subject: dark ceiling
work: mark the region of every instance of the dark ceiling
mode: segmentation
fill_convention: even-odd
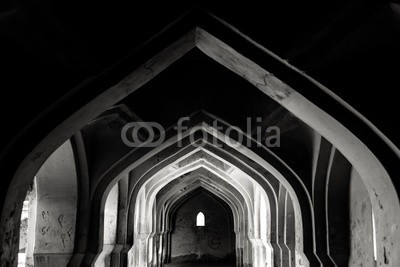
[[[103,71],[134,50],[141,44],[191,8],[204,9],[221,18],[264,46],[306,72],[350,103],[400,146],[397,122],[398,107],[396,93],[400,86],[399,78],[400,46],[400,4],[395,2],[350,0],[344,1],[300,1],[296,0],[282,1],[211,3],[149,3],[82,1],[1,1],[0,6],[0,62],[2,69],[0,76],[0,109],[3,127],[0,149],[14,136],[38,115],[73,88],[88,78]],[[161,78],[134,93],[149,101],[135,102],[134,95],[127,100],[133,111],[146,118],[156,118],[167,121],[175,118],[162,118],[164,109],[176,109],[176,115],[186,114],[196,108],[213,109],[220,105],[224,108],[220,111],[229,118],[231,109],[237,109],[236,114],[261,116],[273,103],[253,102],[259,91],[250,89],[246,82],[211,63],[204,57],[200,57],[193,51],[161,76],[176,77],[180,64],[184,67],[185,79],[169,79],[168,83],[160,83]],[[204,67],[196,70],[185,63],[185,59]],[[209,80],[212,75],[220,75],[221,79],[214,83]],[[223,98],[224,94],[230,96],[229,107]],[[154,88],[146,92],[146,87]]]
[[[216,115],[233,125],[246,129],[246,118],[251,117],[255,122],[257,117],[266,118],[280,106],[270,98],[265,98],[263,93],[245,80],[219,64],[204,54],[199,49],[194,49],[180,59],[148,83],[122,101],[127,107],[144,121],[154,121],[162,124],[166,128],[173,125],[182,117],[188,116],[199,110],[203,110]]]

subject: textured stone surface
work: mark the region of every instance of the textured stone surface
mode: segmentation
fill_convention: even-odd
[[[66,142],[54,153],[50,157],[41,168],[36,177],[37,197],[37,206],[36,217],[34,258],[35,266],[52,266],[65,265],[69,261],[74,249],[75,229],[77,206],[77,176],[73,152],[70,142]]]
[[[172,262],[200,262],[202,261],[216,264],[228,260],[234,261],[234,245],[233,220],[223,206],[209,196],[203,193],[199,193],[187,201],[178,209],[173,217],[173,229],[171,235],[171,256]],[[196,217],[199,212],[203,212],[206,220],[204,227],[196,227]]]
[[[349,265],[352,266],[375,266],[374,251],[373,229],[372,222],[372,207],[368,192],[359,175],[355,170],[352,170],[350,189],[350,217],[351,223],[350,227],[351,235],[351,251]]]
[[[287,126],[282,142],[285,146],[274,154],[258,146],[248,150],[241,147],[236,150],[225,144],[219,153],[220,157],[216,162],[207,155],[197,167],[209,167],[216,173],[237,178],[239,187],[246,187],[239,174],[225,167],[225,161],[234,161],[267,191],[271,175],[278,178],[272,188],[284,186],[293,201],[294,229],[287,229],[289,214],[282,195],[268,194],[271,213],[271,238],[280,236],[272,242],[277,266],[281,262],[289,263],[288,251],[284,248],[288,231],[295,231],[296,264],[307,265],[307,261],[296,257],[304,251],[312,266],[320,265],[318,257],[330,256],[339,266],[347,266],[350,252],[355,264],[370,263],[365,255],[370,248],[362,246],[370,239],[371,232],[365,199],[369,198],[375,217],[378,266],[400,266],[399,241],[400,206],[398,201],[400,152],[364,117],[322,85],[264,47],[266,39],[273,40],[272,28],[261,27],[264,43],[256,43],[240,31],[254,35],[261,23],[256,23],[250,28],[232,26],[204,12],[191,13],[167,28],[118,65],[87,81],[79,88],[72,90],[71,86],[83,78],[75,70],[79,63],[68,64],[70,50],[63,45],[70,34],[57,34],[57,29],[65,29],[39,3],[37,10],[24,2],[24,8],[16,7],[0,16],[6,23],[0,34],[15,36],[20,58],[25,59],[29,51],[41,51],[32,60],[32,66],[7,64],[19,60],[12,53],[3,58],[7,69],[17,74],[10,77],[19,101],[10,101],[6,91],[5,101],[29,111],[21,113],[28,123],[12,119],[18,127],[12,142],[5,138],[3,143],[10,144],[1,156],[3,202],[0,233],[0,248],[1,266],[16,266],[22,205],[29,184],[47,158],[67,140],[88,125],[96,126],[83,142],[83,157],[87,161],[85,175],[88,190],[79,196],[80,219],[90,217],[81,227],[79,242],[73,242],[69,226],[73,225],[75,206],[71,204],[78,190],[67,185],[69,169],[75,159],[58,157],[56,164],[44,166],[51,175],[39,182],[36,239],[37,265],[65,265],[72,249],[79,248],[76,253],[84,256],[84,266],[90,266],[99,255],[107,255],[116,248],[107,238],[114,239],[113,229],[105,227],[109,217],[104,210],[109,186],[118,180],[127,167],[147,163],[142,169],[144,177],[160,166],[161,174],[149,186],[137,183],[143,194],[131,201],[136,225],[128,229],[126,251],[135,246],[140,267],[152,264],[162,250],[157,249],[167,223],[158,221],[155,215],[169,215],[154,203],[157,192],[164,185],[156,186],[157,181],[171,175],[187,175],[190,167],[170,163],[186,154],[178,150],[168,155],[166,147],[146,150],[122,148],[116,124],[99,124],[99,115],[104,112],[116,117],[119,123],[139,118],[130,114],[129,108],[141,111],[144,119],[158,120],[170,128],[178,117],[187,115],[195,110],[206,108],[222,119],[236,123],[246,116],[261,116],[261,123],[265,126],[275,121]],[[395,99],[376,92],[376,88],[390,88],[390,81],[398,83],[396,68],[388,67],[395,54],[386,47],[389,43],[398,50],[398,40],[392,43],[387,36],[398,31],[398,4],[384,4],[375,7],[379,12],[365,12],[373,6],[365,6],[361,11],[355,3],[351,13],[347,10],[312,42],[303,56],[312,62],[310,68],[325,69],[325,76],[315,76],[322,82],[334,82],[345,94],[358,91],[351,98],[355,108],[362,107],[359,95],[366,96],[365,86],[373,89],[372,98],[383,99],[387,108],[373,108],[369,114],[376,116],[375,122],[394,122],[387,117],[397,113],[383,111],[396,108]],[[236,191],[226,185],[220,190],[212,187],[226,184],[203,181],[199,184],[230,204],[232,208],[244,207],[238,218],[236,255],[247,265],[264,266],[262,238],[260,240],[254,188]],[[315,167],[309,160],[318,158],[318,149],[309,147],[314,135],[323,137],[333,148],[322,161],[330,163]],[[350,167],[357,170],[366,192],[350,191],[350,206],[348,202]],[[122,118],[110,111],[111,106],[122,102],[129,107]],[[46,102],[40,90],[47,85],[51,90],[52,101]],[[146,28],[152,22],[148,19],[135,28],[143,28],[148,38],[154,33]],[[63,67],[59,69],[46,59],[47,50]],[[346,16],[351,17],[350,33],[342,31]],[[198,61],[178,61],[194,51]],[[5,117],[14,118],[15,114],[6,108]],[[141,40],[134,29],[131,34],[122,34]],[[278,110],[285,110],[274,119],[269,116]],[[380,47],[375,56],[367,47]],[[381,58],[381,64],[372,64],[374,56]],[[114,216],[113,225],[125,225],[114,221],[125,216]],[[215,248],[219,240],[213,237],[210,243]],[[18,25],[19,33],[8,29],[13,25]],[[127,100],[128,96],[138,100],[142,105]],[[329,45],[320,50],[321,39]],[[342,153],[341,165],[334,157]],[[174,69],[176,76],[170,76],[167,69]],[[311,171],[319,168],[317,180]],[[286,117],[297,117],[293,124]],[[178,192],[172,196],[176,199],[183,195]],[[110,37],[109,43],[121,44]],[[363,14],[355,19],[349,14]],[[52,107],[41,113],[48,105],[54,102]],[[353,60],[359,64],[342,64]],[[156,161],[147,160],[156,154]],[[32,106],[37,107],[36,112],[30,112]],[[288,32],[277,30],[285,37]],[[61,98],[67,90],[72,93]],[[226,183],[232,183],[234,179],[226,179]],[[127,171],[124,175],[136,175]],[[30,44],[34,40],[33,50]]]

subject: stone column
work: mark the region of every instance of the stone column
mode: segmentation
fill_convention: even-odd
[[[296,255],[295,242],[296,236],[295,221],[295,217],[293,203],[288,193],[286,196],[287,200],[286,201],[286,231],[285,242],[289,250],[290,255],[289,264],[288,266],[295,267],[296,265]]]
[[[111,255],[111,266],[124,266],[127,262],[127,253],[131,247],[127,243],[127,229],[128,225],[127,223],[128,209],[127,211],[128,206],[129,192],[128,193],[129,179],[127,175],[120,180],[118,184],[119,188],[118,201],[118,211],[117,230],[116,243],[113,251]]]
[[[37,194],[37,207],[35,237],[35,241],[34,260],[35,266],[66,266],[71,258],[74,248],[77,202],[77,177],[73,152],[70,141],[67,141],[54,152],[47,160],[41,168],[36,176]]]
[[[103,248],[101,252],[96,259],[95,266],[100,267],[106,267],[110,266],[111,258],[111,254],[113,251],[116,243],[117,229],[118,202],[118,184],[116,184],[111,190],[108,195],[107,198],[104,210],[104,213],[101,213],[101,216],[104,216],[103,227],[103,237],[104,235],[103,242]]]
[[[28,214],[28,222],[27,237],[26,252],[25,265],[28,266],[34,266],[34,256],[33,258],[34,251],[35,239],[36,217],[37,202],[36,185],[36,179],[34,179],[32,189],[29,194],[28,199],[29,202],[28,207],[29,207]]]
[[[278,203],[278,240],[282,255],[281,260],[281,266],[289,266],[290,258],[290,251],[285,242],[286,228],[286,197],[287,193],[285,188],[281,185],[279,190]]]
[[[368,192],[359,174],[353,169],[351,174],[350,191],[350,205],[351,247],[351,251],[349,265],[354,266],[375,266],[375,261],[374,257],[375,253],[374,248],[374,244],[376,244],[376,240],[374,240],[372,217],[372,207]]]

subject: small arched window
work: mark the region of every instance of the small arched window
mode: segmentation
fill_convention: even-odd
[[[205,226],[205,217],[203,213],[201,212],[200,211],[197,215],[196,220],[196,226]]]

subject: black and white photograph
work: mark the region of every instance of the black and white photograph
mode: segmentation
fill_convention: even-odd
[[[400,267],[400,0],[299,0],[158,2],[152,1],[0,0],[0,267],[393,267]]]

